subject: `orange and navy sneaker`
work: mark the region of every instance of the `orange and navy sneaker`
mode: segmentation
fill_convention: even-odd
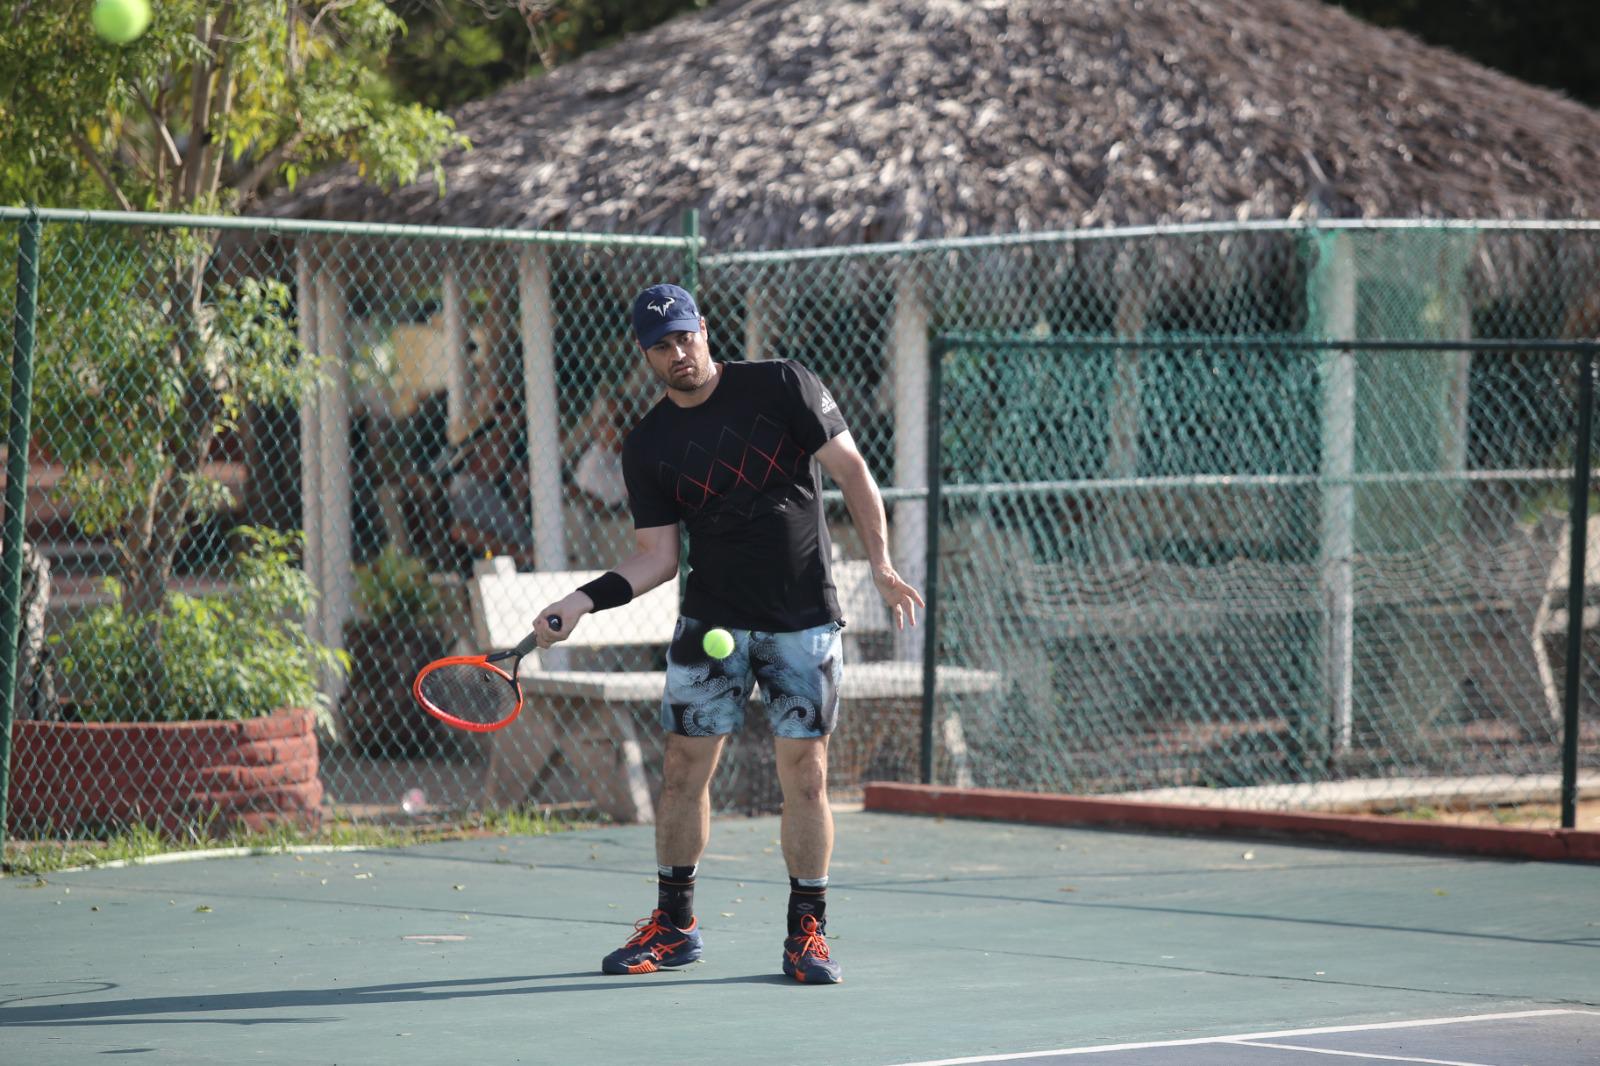
[[[784,946],[783,972],[799,982],[821,984],[842,982],[839,964],[831,959],[823,928],[811,914],[801,917],[801,933],[785,939]]]
[[[680,967],[699,960],[702,955],[702,941],[696,917],[687,929],[680,929],[671,923],[664,911],[657,909],[648,917],[636,923],[634,933],[623,946],[605,957],[602,962],[603,973],[616,975],[651,973],[663,968]]]

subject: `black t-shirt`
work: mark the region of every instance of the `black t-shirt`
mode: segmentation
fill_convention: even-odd
[[[683,409],[663,397],[625,437],[623,467],[635,527],[648,528],[682,523],[689,537],[689,573],[682,613],[712,625],[790,633],[840,618],[829,566],[831,546],[823,514],[816,450],[847,428],[832,396],[809,369],[790,360],[722,364],[722,377],[709,398],[698,406]]]

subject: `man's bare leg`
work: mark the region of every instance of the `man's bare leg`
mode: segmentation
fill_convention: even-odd
[[[775,739],[776,762],[784,799],[781,823],[782,848],[790,877],[815,880],[826,876],[833,846],[834,823],[827,795],[827,737],[815,739],[780,738]]]
[[[709,841],[710,829],[710,807],[709,786],[724,743],[725,737],[685,737],[668,733],[663,768],[663,783],[656,811],[656,848],[658,863],[664,866],[692,866],[697,864]]]
[[[801,983],[836,983],[842,980],[838,963],[832,959],[824,937],[827,879],[835,829],[827,792],[827,737],[806,740],[785,738],[776,739],[776,760],[784,797],[781,838],[791,886],[783,964],[783,972]]]
[[[701,957],[700,933],[692,912],[695,868],[709,841],[710,823],[709,785],[723,746],[723,738],[687,738],[668,734],[663,770],[663,783],[656,810],[656,846],[659,872],[658,904],[650,919],[639,923],[634,934],[621,948],[602,959],[602,971],[609,974],[641,974],[692,963]]]

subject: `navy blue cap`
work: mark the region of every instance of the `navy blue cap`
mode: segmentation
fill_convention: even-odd
[[[632,311],[633,326],[638,340],[642,347],[649,348],[669,333],[680,331],[699,332],[701,315],[691,294],[679,286],[668,284],[657,284],[644,289],[634,300]]]

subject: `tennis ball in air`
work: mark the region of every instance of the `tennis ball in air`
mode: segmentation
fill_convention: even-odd
[[[714,628],[706,632],[702,642],[703,648],[709,657],[720,660],[726,658],[734,651],[735,643],[733,636],[726,628]]]
[[[101,37],[114,44],[127,44],[140,36],[148,26],[151,16],[148,0],[95,0],[91,15],[92,24]]]

